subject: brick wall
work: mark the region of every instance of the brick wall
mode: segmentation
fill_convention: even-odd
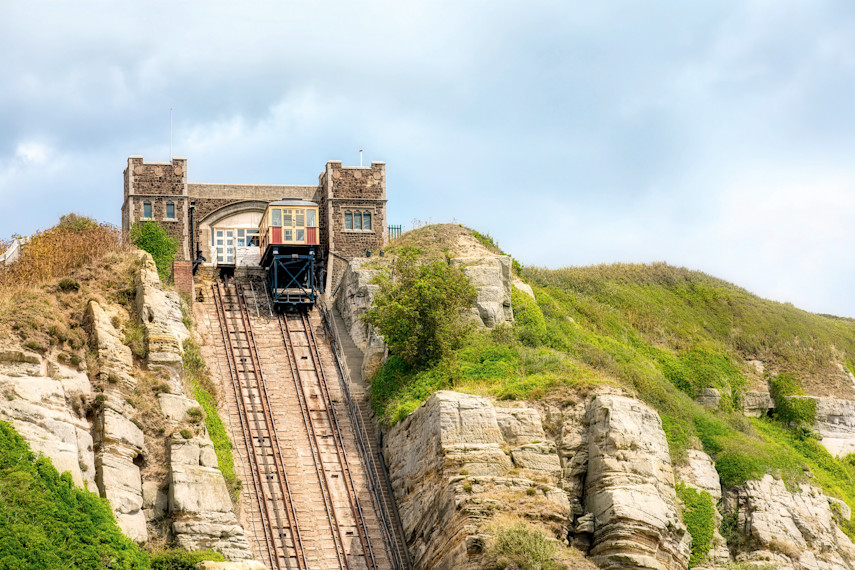
[[[176,288],[180,293],[184,293],[190,296],[192,300],[194,297],[194,288],[192,268],[192,261],[174,261],[172,269],[172,279]]]

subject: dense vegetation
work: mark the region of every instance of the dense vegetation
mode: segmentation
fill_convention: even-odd
[[[692,538],[691,554],[689,561],[689,568],[693,568],[704,562],[711,547],[715,528],[715,508],[711,495],[706,491],[700,491],[678,483],[676,490],[683,505],[682,518]]]
[[[833,458],[815,438],[811,429],[815,405],[797,396],[806,393],[852,398],[852,382],[841,369],[852,371],[855,360],[855,320],[808,313],[790,305],[764,300],[738,287],[702,273],[661,264],[639,265],[620,264],[555,270],[527,267],[520,274],[534,289],[535,300],[520,292],[513,292],[515,326],[471,334],[452,356],[427,369],[415,370],[393,357],[372,381],[372,397],[382,421],[395,424],[436,390],[448,388],[509,399],[572,398],[600,382],[617,383],[659,411],[674,461],[684,461],[688,447],[701,447],[712,456],[724,485],[729,486],[773,472],[793,486],[810,480],[855,508],[855,469],[849,461]],[[780,402],[774,418],[747,419],[741,413],[745,391],[768,383]],[[446,229],[430,227],[406,233],[400,240],[409,247],[419,246],[429,258],[446,249],[441,242]],[[723,396],[717,410],[705,409],[693,400],[706,388],[717,388]],[[480,236],[482,243],[495,248],[489,236]],[[761,373],[751,361],[761,361],[766,369]]]
[[[449,357],[455,349],[459,348],[471,325],[461,312],[475,300],[475,291],[461,270],[441,260],[420,263],[417,249],[406,249],[401,252],[387,271],[380,274],[375,281],[380,286],[373,305],[364,315],[364,322],[374,326],[383,335],[392,352],[409,366],[416,369],[435,364]]]
[[[0,569],[17,570],[30,569],[85,568],[137,569],[149,567],[148,556],[129,539],[123,536],[116,525],[107,502],[90,492],[75,487],[68,473],[60,475],[46,458],[36,458],[25,442],[8,423],[0,422]]]
[[[131,228],[129,235],[130,241],[137,247],[151,254],[156,266],[161,280],[166,281],[169,276],[178,246],[177,240],[169,236],[162,226],[155,221],[148,220],[135,223]]]

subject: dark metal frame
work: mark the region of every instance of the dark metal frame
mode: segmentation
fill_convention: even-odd
[[[272,255],[267,273],[269,288],[274,305],[314,305],[316,297],[315,292],[315,248],[310,248],[307,254],[289,253]],[[294,289],[300,290],[296,293],[288,291]]]

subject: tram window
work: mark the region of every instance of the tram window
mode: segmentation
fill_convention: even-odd
[[[370,213],[365,212],[362,217],[363,219],[363,229],[366,230],[372,230],[371,213]]]
[[[352,213],[348,212],[346,212],[344,216],[344,222],[346,231],[347,230],[352,230],[353,228],[353,217]]]
[[[296,241],[303,242],[305,241],[305,230],[303,229],[297,229],[296,232]]]
[[[316,211],[312,209],[308,209],[306,212],[306,227],[317,227],[316,218]]]
[[[296,210],[296,226],[300,227],[304,227],[305,226],[304,215],[304,211],[302,210]]]
[[[284,234],[283,241],[286,242],[291,241],[292,239],[292,230],[290,229],[286,229],[284,230]]]
[[[283,226],[286,227],[291,227],[292,225],[292,211],[290,210],[284,210],[283,213],[284,213],[283,220]]]
[[[282,212],[280,209],[272,209],[272,225],[275,227],[280,227],[282,224],[281,216]]]

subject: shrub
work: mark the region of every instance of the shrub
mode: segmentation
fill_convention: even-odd
[[[684,506],[682,516],[688,530],[692,538],[691,554],[689,562],[689,568],[695,567],[704,561],[710,549],[715,528],[715,508],[710,494],[705,491],[698,491],[681,483],[676,486],[677,493]]]
[[[489,554],[497,558],[499,564],[513,564],[521,570],[548,570],[560,568],[560,564],[552,559],[558,554],[558,549],[556,544],[530,525],[520,522],[508,527],[503,528],[498,531],[489,548]]]
[[[424,368],[446,357],[459,346],[471,327],[463,312],[475,299],[475,290],[460,269],[440,260],[427,263],[419,263],[414,250],[404,250],[392,264],[391,271],[380,274],[375,281],[380,288],[375,298],[375,305],[364,314],[363,320],[376,328],[383,335],[392,353],[397,354],[413,367]]]
[[[36,458],[22,437],[7,423],[0,421],[0,568],[86,568],[149,569],[148,557],[129,539],[122,535],[115,522],[107,501],[90,492],[75,487],[69,473],[59,474],[47,458]]]
[[[80,286],[79,282],[71,278],[62,278],[58,284],[60,289],[66,292],[71,291],[75,291],[79,290]]]
[[[770,380],[770,393],[775,402],[776,407],[775,412],[777,419],[793,428],[804,427],[810,429],[814,425],[816,416],[816,400],[796,397],[804,394],[801,384],[793,374],[783,373]]]
[[[148,220],[135,223],[132,227],[129,236],[132,243],[137,247],[151,254],[157,268],[160,277],[163,282],[167,279],[178,248],[178,242],[167,234],[165,230],[155,221]]]
[[[221,554],[211,551],[195,551],[191,552],[178,550],[154,552],[151,557],[151,570],[195,570],[199,562],[206,561],[225,561],[225,559]]]

